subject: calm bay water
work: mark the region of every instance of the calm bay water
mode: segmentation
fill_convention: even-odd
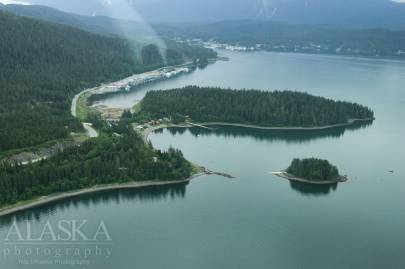
[[[65,219],[90,220],[84,231],[94,231],[103,220],[112,239],[112,256],[94,255],[87,258],[91,263],[84,268],[304,268],[405,268],[405,214],[403,198],[405,191],[405,150],[403,141],[405,133],[405,62],[291,54],[222,52],[232,60],[213,64],[204,69],[166,81],[150,84],[130,93],[115,96],[104,101],[106,105],[130,107],[149,90],[179,87],[191,84],[241,88],[256,88],[265,90],[284,89],[298,90],[337,99],[360,102],[373,108],[377,119],[373,124],[318,132],[300,132],[266,131],[219,127],[212,131],[194,128],[162,130],[150,136],[154,147],[165,149],[171,146],[181,149],[188,159],[214,170],[230,173],[237,178],[231,180],[215,176],[205,176],[183,186],[103,193],[72,199],[1,219],[0,224],[0,268],[27,268],[18,264],[18,257],[4,240],[14,218],[22,228],[26,219],[32,220],[33,231],[40,233],[48,219],[53,224]],[[350,178],[350,182],[329,187],[316,187],[294,184],[273,176],[269,172],[286,168],[294,157],[318,157],[328,159]],[[52,255],[40,254],[40,260],[51,260]],[[44,265],[30,265],[29,268],[44,268]],[[4,250],[10,248],[11,254],[6,256]],[[67,247],[51,246],[52,250]]]

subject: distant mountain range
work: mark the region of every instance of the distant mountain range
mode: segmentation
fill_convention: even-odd
[[[405,4],[392,1],[393,0],[262,0],[263,5],[260,11],[259,17],[270,20],[296,24],[317,24],[339,26],[351,28],[383,28],[395,30],[405,29]]]
[[[163,0],[153,1],[154,4],[142,5],[147,0],[135,1],[135,6],[139,1],[138,10],[147,19],[153,21],[187,21],[214,22],[226,20],[239,20],[243,19],[258,20],[268,20],[282,22],[292,24],[304,24],[329,25],[353,28],[383,28],[395,30],[401,29],[405,29],[405,4],[392,1],[393,0],[199,0],[195,1],[191,0],[185,0],[167,1]]]
[[[260,49],[272,51],[335,54],[364,56],[405,58],[405,31],[395,31],[380,29],[352,29],[339,26],[300,24],[289,24],[265,20],[240,20],[226,21],[204,24],[191,23],[187,24],[156,24],[151,26],[143,23],[100,16],[86,16],[63,12],[50,7],[30,5],[6,5],[0,7],[2,9],[15,14],[70,26],[91,32],[111,36],[119,36],[136,40],[138,44],[150,42],[155,39],[160,40],[162,36],[164,40],[180,37],[185,39],[200,38],[206,41],[211,40],[236,46],[255,47],[260,43]],[[384,2],[382,0],[369,0],[370,5]],[[344,2],[351,2],[347,0],[340,0]],[[285,4],[290,1],[285,0]]]
[[[339,26],[354,28],[385,28],[394,30],[405,29],[405,3],[398,3],[401,1],[385,0],[170,0],[140,0],[112,1],[108,2],[96,0],[72,0],[66,1],[44,0],[25,0],[25,2],[50,6],[76,13],[89,15],[98,14],[120,18],[135,20],[136,14],[140,15],[148,22],[158,23],[190,22],[209,23],[227,20],[239,20],[244,19],[277,21],[292,24],[317,24]],[[23,9],[31,9],[26,5]],[[17,7],[9,7],[15,11]]]
[[[237,50],[265,50],[269,51],[343,55],[373,57],[391,57],[405,59],[405,31],[393,31],[381,29],[350,29],[339,27],[316,25],[298,25],[256,20],[241,20],[237,21],[227,21],[197,26],[190,26],[167,28],[162,30],[162,34],[170,35],[174,38],[191,43],[201,43],[194,39],[200,39],[212,46],[221,47]]]

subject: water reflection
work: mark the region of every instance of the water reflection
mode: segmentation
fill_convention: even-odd
[[[67,199],[59,201],[16,213],[12,215],[3,217],[0,220],[0,228],[10,226],[15,219],[17,222],[28,220],[34,220],[38,222],[43,218],[47,218],[52,215],[73,208],[76,210],[80,207],[88,209],[92,206],[97,206],[101,205],[106,206],[113,204],[119,204],[123,202],[147,202],[164,199],[184,199],[186,192],[186,187],[189,183],[180,184],[168,186],[154,186],[137,189],[133,189],[113,190],[100,192]]]
[[[252,137],[260,141],[269,141],[271,142],[284,141],[288,143],[304,143],[323,138],[338,138],[344,135],[348,131],[353,131],[366,128],[372,125],[372,121],[367,122],[358,122],[350,126],[344,127],[338,127],[330,129],[320,130],[271,130],[255,129],[227,126],[211,126],[212,130],[195,127],[189,128],[168,128],[169,132],[173,135],[185,133],[188,129],[193,136],[208,136],[213,134],[219,136],[235,138],[242,137]],[[160,133],[164,130],[157,130],[156,133]]]
[[[314,185],[297,182],[294,182],[290,181],[290,185],[293,190],[303,195],[304,196],[325,196],[337,190],[338,184],[324,185]]]

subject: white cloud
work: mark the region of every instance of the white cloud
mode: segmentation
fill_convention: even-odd
[[[15,0],[0,0],[0,3],[8,5],[6,4],[15,4],[26,5],[30,5],[31,3],[25,1]]]

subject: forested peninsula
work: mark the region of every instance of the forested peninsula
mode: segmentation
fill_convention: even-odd
[[[135,117],[141,120],[165,118],[171,118],[174,122],[189,121],[200,123],[228,123],[252,125],[267,127],[314,127],[333,126],[341,124],[349,124],[355,120],[374,120],[374,112],[369,108],[359,104],[333,100],[304,93],[289,91],[281,91],[235,90],[205,87],[189,86],[180,89],[153,91],[147,93],[139,106],[141,111]]]
[[[27,165],[16,165],[0,164],[0,208],[12,204],[23,201],[28,201],[34,198],[74,190],[82,189],[98,185],[148,181],[178,181],[185,180],[198,171],[183,156],[181,152],[171,148],[167,151],[155,150],[150,144],[146,144],[125,120],[111,126],[105,124],[99,129],[104,134],[98,138],[91,139],[85,142],[79,147],[70,147],[46,160]]]

